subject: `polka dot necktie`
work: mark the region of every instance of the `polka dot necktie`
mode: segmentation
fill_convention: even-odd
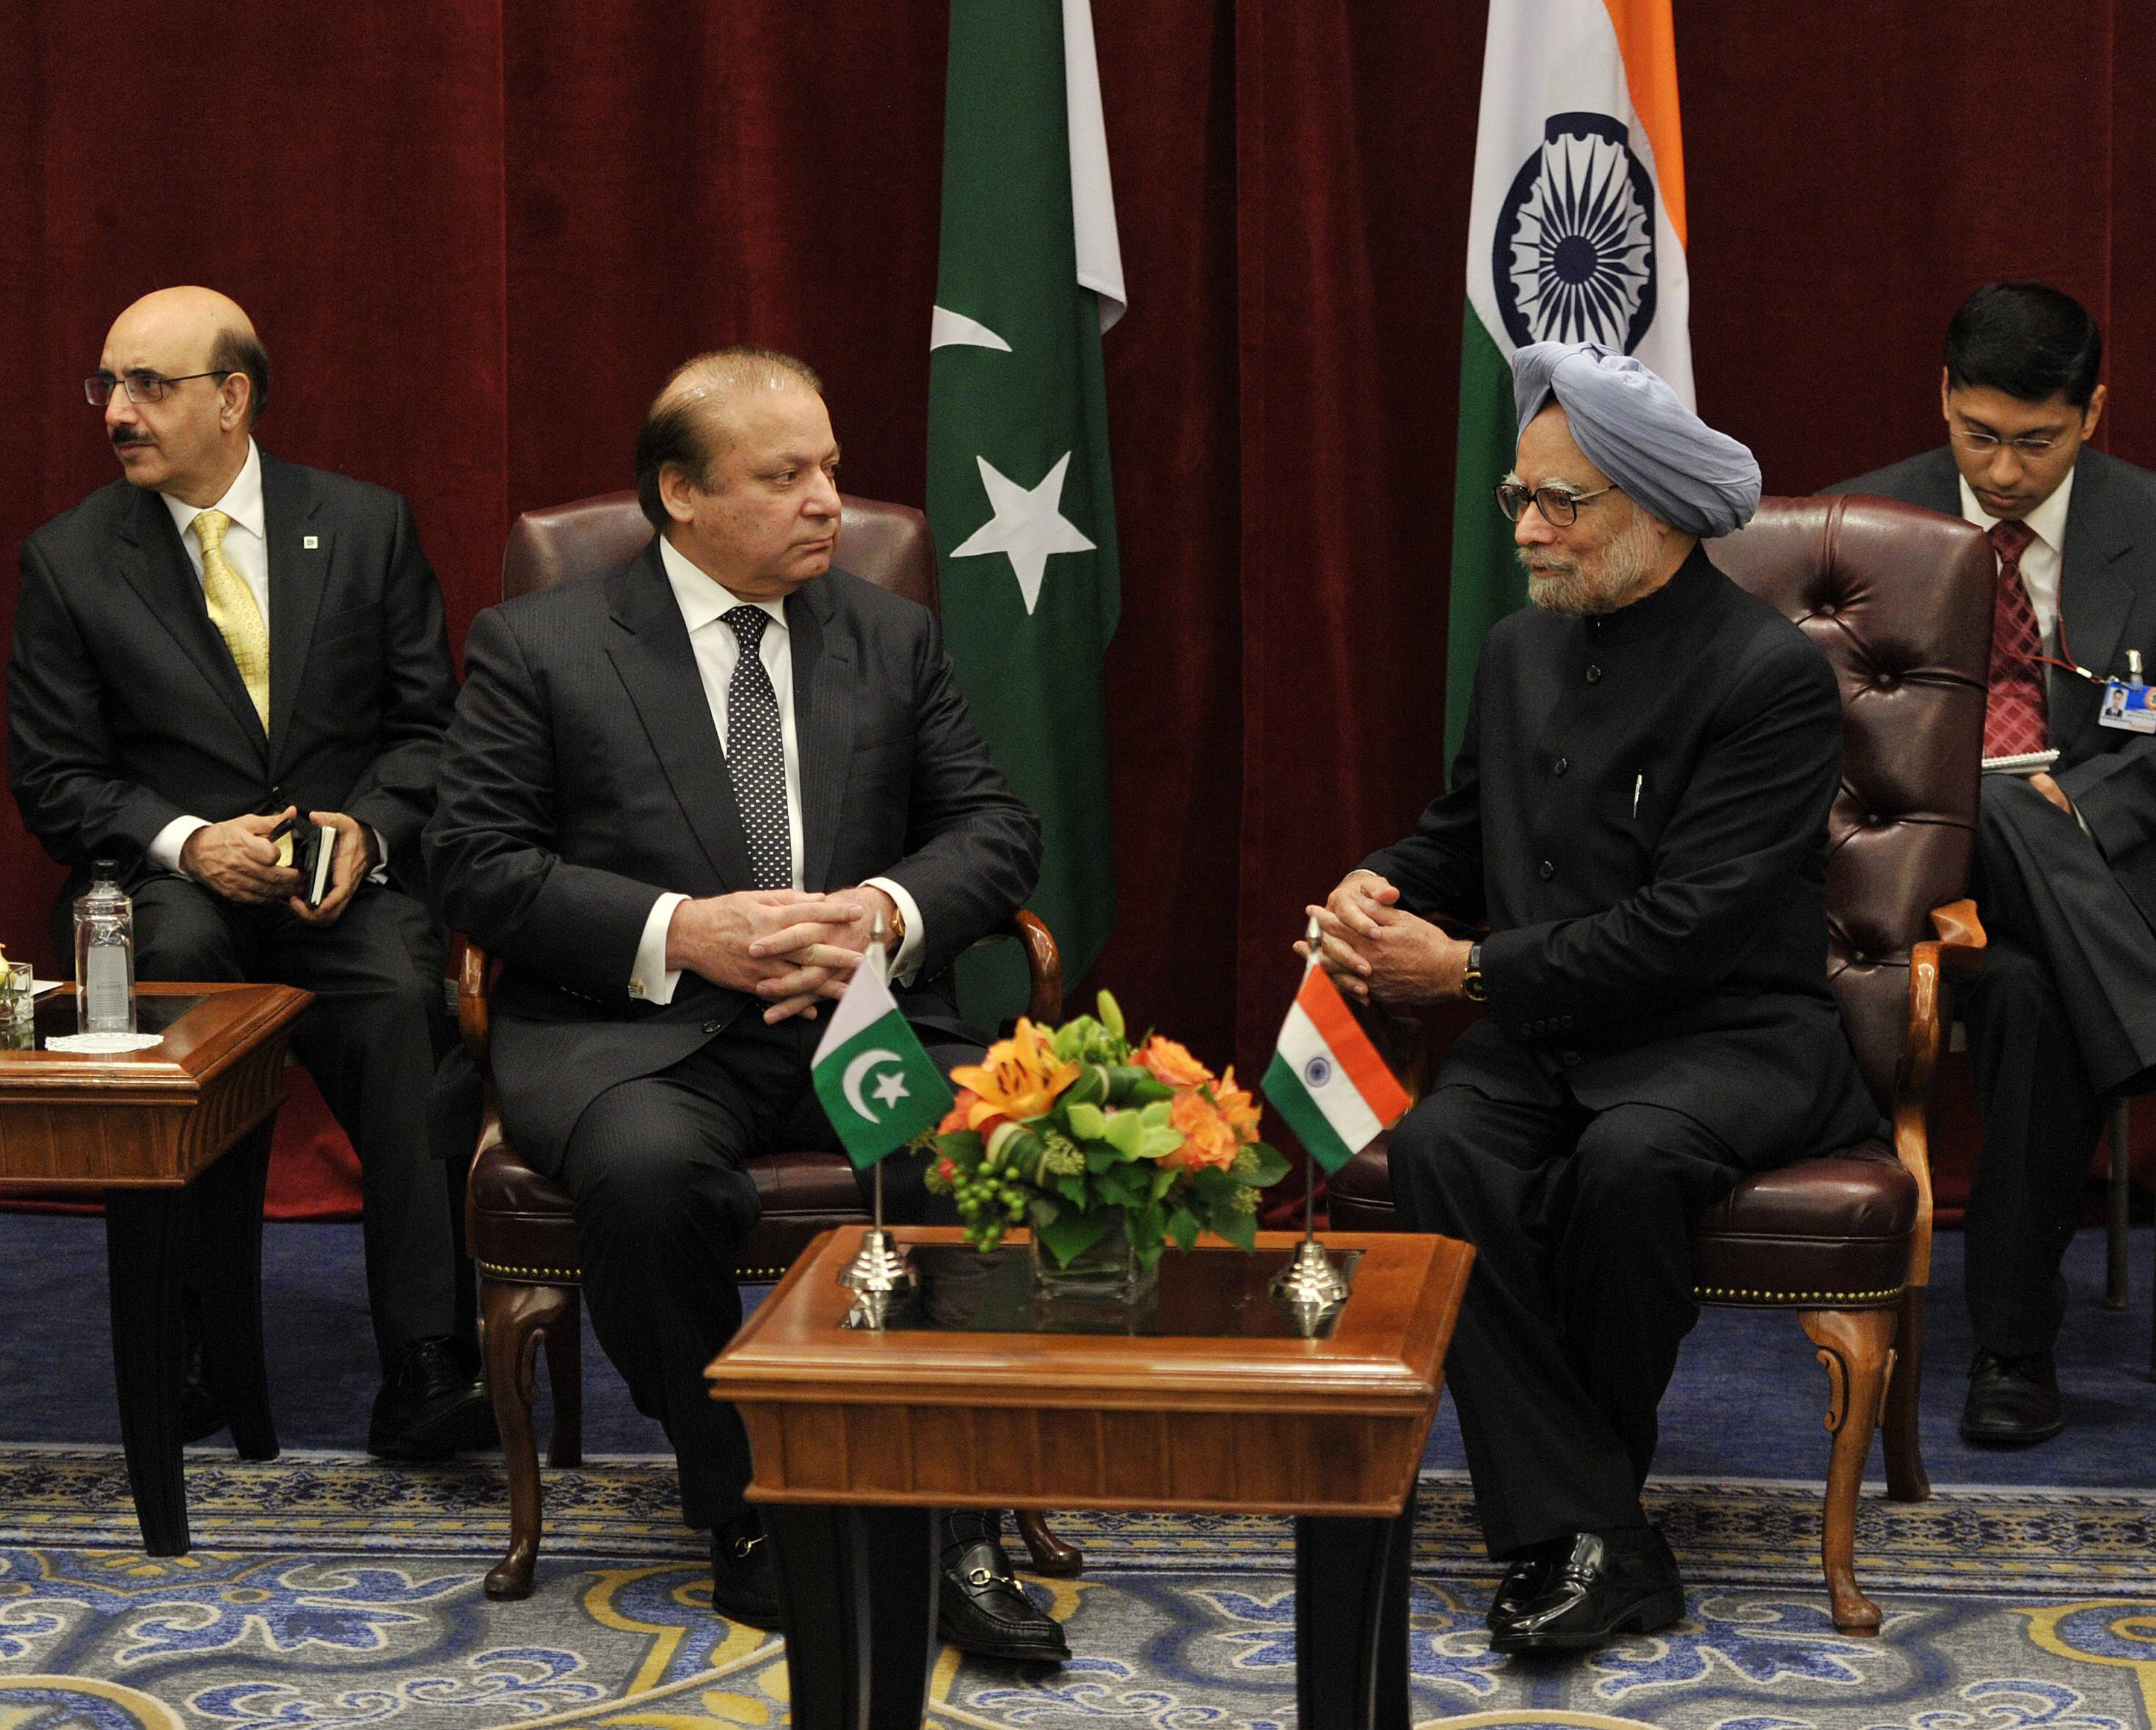
[[[2046,676],[2039,661],[2042,639],[2020,570],[2020,559],[2035,536],[2025,521],[2000,521],[1987,534],[1999,557],[1984,746],[1986,757],[2019,755],[2046,749],[2047,735]]]
[[[270,708],[270,649],[267,629],[251,589],[223,554],[223,540],[232,519],[224,512],[212,510],[198,512],[190,523],[203,555],[202,577],[208,615],[227,644],[250,699],[266,731]]]
[[[792,886],[791,845],[781,724],[774,688],[759,655],[760,641],[772,618],[760,608],[742,604],[722,614],[722,620],[733,632],[739,646],[737,664],[728,686],[726,759],[729,776],[745,831],[754,889],[772,889]]]

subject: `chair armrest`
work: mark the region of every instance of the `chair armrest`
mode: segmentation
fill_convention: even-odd
[[[1028,1015],[1035,1024],[1051,1028],[1063,1018],[1064,985],[1060,953],[1055,940],[1045,923],[1029,911],[1020,909],[1004,929],[1019,942],[1025,955],[1029,983]]]
[[[1912,1286],[1928,1282],[1933,1200],[1927,1119],[1929,1090],[1946,1032],[1941,982],[1952,973],[1972,972],[1984,963],[1986,938],[1974,901],[1964,899],[1934,908],[1930,916],[1937,937],[1912,946],[1910,960],[1907,1018],[1903,1057],[1897,1075],[1892,1123],[1896,1156],[1917,1182],[1919,1194],[1918,1230],[1909,1278]]]
[[[460,947],[458,977],[457,1004],[458,1032],[466,1051],[484,1072],[488,1065],[490,1027],[489,990],[492,967],[490,957],[477,941],[464,934],[456,934],[454,939]]]

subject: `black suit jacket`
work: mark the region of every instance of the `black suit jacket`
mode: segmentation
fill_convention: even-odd
[[[507,962],[495,1000],[492,1064],[506,1126],[526,1153],[553,1163],[585,1106],[605,1088],[677,1063],[752,1006],[751,998],[685,973],[665,1007],[633,1000],[627,986],[649,911],[663,891],[708,897],[752,886],[743,830],[688,634],[654,542],[629,565],[521,598],[481,613],[466,640],[466,685],[457,706],[425,852],[439,911]],[[958,1029],[947,973],[958,952],[1010,918],[1034,886],[1040,856],[1038,823],[994,767],[958,693],[932,613],[835,570],[787,598],[802,788],[804,887],[824,891],[880,875],[902,884],[919,906],[925,942],[915,988],[898,994],[911,1019]]]
[[[2128,649],[2140,650],[2145,677],[2156,681],[2156,475],[2085,447],[2076,462],[2062,554],[2059,603],[2065,644],[2076,661],[2102,676],[2125,676]],[[2102,688],[2059,668],[2048,669],[2047,705],[2049,742],[2061,752],[2053,775],[2080,813],[2113,872],[2145,916],[2156,924],[2156,737],[2099,725]],[[1875,493],[1961,517],[1958,473],[1950,449],[1943,447],[1825,490],[1831,493]]]
[[[393,874],[418,882],[418,845],[456,689],[440,593],[406,502],[394,493],[339,475],[283,462],[263,451],[261,465],[269,569],[271,711],[266,735],[223,640],[208,619],[202,587],[161,495],[116,480],[39,528],[25,542],[8,677],[9,778],[26,826],[61,863],[77,869],[108,856],[139,877],[149,844],[173,818],[189,814],[214,821],[285,807],[344,811],[382,834]]]
[[[1427,808],[1414,834],[1363,862],[1395,883],[1409,911],[1487,921],[1481,962],[1490,1012],[1455,1043],[1440,1077],[1505,1099],[1543,1100],[1558,1086],[1594,1111],[1637,1101],[1683,1111],[1716,1134],[1743,1166],[1763,1167],[1863,1140],[1879,1130],[1879,1111],[1861,1084],[1828,983],[1824,889],[1827,814],[1839,781],[1842,722],[1835,678],[1825,659],[1792,623],[1732,583],[1697,549],[1666,587],[1614,614],[1582,620],[1529,607],[1500,621],[1485,641],[1452,785]]]

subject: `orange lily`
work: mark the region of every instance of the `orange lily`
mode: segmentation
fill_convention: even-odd
[[[1058,1062],[1031,1020],[1020,1017],[1012,1037],[990,1046],[982,1065],[959,1066],[951,1072],[952,1081],[976,1096],[968,1111],[969,1127],[978,1129],[990,1118],[1003,1117],[1019,1122],[1044,1115],[1053,1107],[1055,1099],[1077,1080],[1082,1070],[1079,1062]]]

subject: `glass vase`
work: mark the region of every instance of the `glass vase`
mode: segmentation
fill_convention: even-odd
[[[1059,1265],[1035,1235],[1031,1245],[1031,1306],[1034,1328],[1049,1332],[1136,1332],[1147,1331],[1157,1312],[1159,1269],[1158,1260],[1151,1268],[1141,1267],[1126,1229],[1123,1215],[1118,1211],[1103,1235],[1066,1265]]]

